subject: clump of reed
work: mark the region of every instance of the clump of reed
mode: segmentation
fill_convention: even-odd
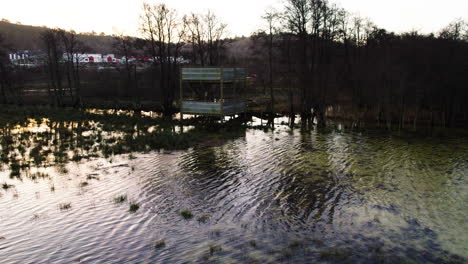
[[[129,212],[134,213],[138,211],[140,207],[137,203],[131,203],[130,205]]]
[[[156,241],[153,245],[153,246],[155,249],[159,249],[165,247],[166,245],[165,240],[158,240],[160,241]]]
[[[72,206],[71,207],[71,203],[62,203],[60,204],[59,205],[59,209],[62,211],[66,210],[70,210]]]
[[[179,213],[185,220],[189,220],[193,218],[193,213],[189,210],[186,209],[179,211]]]
[[[127,195],[120,195],[114,198],[114,203],[119,204],[121,204],[127,201]]]
[[[209,252],[212,257],[216,252],[220,252],[222,251],[222,247],[220,245],[216,245],[213,244],[209,245]]]
[[[7,190],[14,187],[14,185],[7,184],[6,182],[1,185],[2,187],[2,189]]]

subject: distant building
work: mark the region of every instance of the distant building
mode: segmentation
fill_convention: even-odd
[[[9,54],[9,58],[11,62],[16,63],[21,62],[23,63],[29,60],[30,55],[30,51],[29,50],[25,50],[23,51],[17,51],[19,52]]]
[[[87,54],[88,58],[88,61],[86,62],[93,63],[101,63],[103,62],[102,55],[100,54]]]
[[[103,55],[102,58],[103,62],[108,63],[113,63],[117,62],[117,59],[115,58],[115,54],[105,54],[107,55]]]
[[[80,63],[113,63],[117,62],[117,59],[116,59],[114,54],[108,54],[104,55],[100,54],[88,54],[85,53],[81,54],[74,54],[74,61],[78,61]],[[68,56],[65,52],[63,55],[63,59],[66,60],[68,59]]]

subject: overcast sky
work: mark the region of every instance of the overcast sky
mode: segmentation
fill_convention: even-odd
[[[94,31],[98,33],[103,32],[110,34],[122,31],[134,36],[138,27],[138,22],[143,0],[5,0],[0,0],[0,18],[5,18],[13,22],[19,21],[24,24],[74,29],[81,32],[87,32]],[[425,33],[436,32],[456,18],[468,19],[468,0],[337,0],[333,1],[351,12],[370,19],[379,26],[395,32],[407,31],[415,29]],[[248,35],[262,26],[261,17],[265,9],[271,6],[281,7],[284,0],[236,0],[232,1],[218,0],[172,0],[168,1],[146,1],[151,3],[164,2],[181,13],[203,12],[210,8],[229,25],[229,30],[232,35]]]

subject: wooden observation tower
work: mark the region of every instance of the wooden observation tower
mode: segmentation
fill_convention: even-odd
[[[239,68],[191,67],[181,68],[180,85],[180,108],[181,114],[207,115],[218,116],[230,116],[242,113],[246,110],[246,102],[240,98],[240,94],[246,89],[246,70],[243,68]]]

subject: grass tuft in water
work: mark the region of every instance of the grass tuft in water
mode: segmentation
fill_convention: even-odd
[[[89,174],[91,175],[87,175],[87,180],[99,180],[99,177],[95,174]]]
[[[189,220],[193,218],[193,215],[191,211],[189,210],[183,210],[178,213],[184,218],[184,219]]]
[[[114,198],[114,203],[119,204],[123,203],[127,201],[127,195],[121,195]]]
[[[67,174],[68,173],[68,169],[62,166],[61,166],[57,169],[60,174]]]
[[[19,177],[20,175],[21,165],[18,163],[12,163],[10,166],[10,177]]]
[[[257,242],[255,240],[251,240],[250,242],[249,240],[249,245],[254,248],[258,247],[257,246]]]
[[[203,215],[205,216],[198,217],[197,220],[198,222],[203,223],[207,223],[209,221],[210,217],[207,215]]]
[[[298,241],[293,241],[289,243],[288,247],[293,249],[294,248],[298,248],[302,246],[302,243]]]
[[[140,209],[138,208],[140,208],[138,204],[134,203],[131,203],[130,206],[129,211],[132,213],[134,213]]]
[[[2,185],[2,189],[7,190],[13,187],[14,187],[14,185],[10,185],[6,183],[3,183]]]
[[[36,172],[38,173],[35,173],[31,174],[30,178],[33,180],[42,179],[47,179],[51,177],[46,173]]]
[[[213,256],[216,252],[220,252],[222,251],[222,247],[219,245],[213,245],[213,244],[209,246],[209,251],[211,256]]]
[[[61,211],[66,210],[72,209],[71,208],[71,203],[61,203],[60,205],[59,203],[59,208]]]
[[[347,252],[340,250],[336,248],[331,248],[323,250],[320,253],[320,258],[325,260],[342,261],[346,259],[347,259],[349,254]]]
[[[165,240],[160,240],[156,242],[153,244],[153,246],[155,249],[159,249],[165,247],[166,245]]]

